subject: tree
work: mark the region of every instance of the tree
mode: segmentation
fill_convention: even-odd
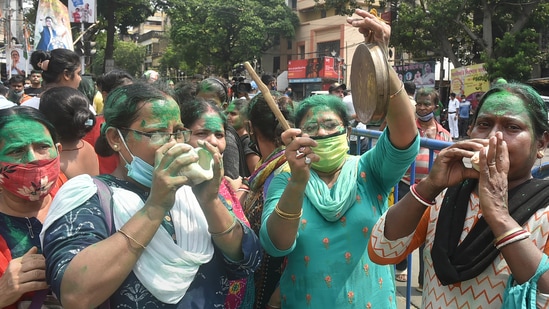
[[[144,59],[146,54],[145,47],[137,45],[135,42],[127,42],[115,38],[113,58],[115,63],[115,67],[126,71],[133,76],[140,76],[142,69],[142,61],[136,61],[136,59]],[[103,66],[105,54],[105,48],[99,48],[93,60],[91,67],[91,71],[96,76],[103,74]],[[98,46],[104,47],[106,43],[106,37],[104,33],[96,38]]]
[[[498,76],[511,80],[523,81],[530,78],[533,67],[548,56],[541,53],[540,37],[547,29],[549,14],[549,5],[542,0],[525,1],[517,0],[500,1],[496,0],[422,0],[418,2],[411,0],[388,0],[398,13],[398,18],[392,21],[392,44],[399,50],[411,53],[416,61],[445,57],[449,58],[456,68],[466,64],[484,62],[490,78]],[[329,0],[334,2],[350,4],[350,0]]]
[[[280,37],[293,38],[299,22],[297,17],[283,0],[238,0],[234,1],[212,0],[207,1],[199,0],[172,0],[166,10],[172,25],[170,30],[171,44],[171,50],[177,55],[173,58],[184,59],[187,66],[194,72],[200,72],[221,74],[229,72],[235,63],[246,61],[255,57],[260,58],[261,54],[268,50],[276,44],[276,39]]]

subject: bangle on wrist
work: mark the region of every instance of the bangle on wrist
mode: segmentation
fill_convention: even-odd
[[[219,237],[229,234],[236,226],[237,222],[237,219],[234,215],[233,217],[233,221],[231,225],[224,231],[219,233],[213,233],[209,231],[212,238]]]
[[[517,227],[507,231],[495,238],[494,243],[495,244],[499,242],[503,239],[515,233],[523,230],[523,228],[521,227]]]
[[[398,94],[402,92],[404,88],[404,83],[401,82],[401,86],[400,87],[394,94],[390,95],[389,99],[391,99],[395,98]]]
[[[118,232],[123,235],[130,241],[132,241],[144,250],[145,248],[146,250],[146,246],[141,243],[121,229],[119,229]]]
[[[430,207],[436,205],[436,201],[430,201],[427,199],[418,194],[418,193],[416,190],[416,184],[414,184],[410,186],[410,192],[411,194],[418,202],[427,207]]]
[[[285,211],[280,210],[280,209],[277,203],[274,210],[277,215],[281,218],[287,220],[299,220],[301,217],[303,212],[302,208],[300,212],[301,213],[294,213],[294,214],[283,212]]]
[[[527,231],[522,229],[502,239],[498,242],[495,244],[496,250],[500,250],[504,247],[513,243],[529,238],[532,235]]]

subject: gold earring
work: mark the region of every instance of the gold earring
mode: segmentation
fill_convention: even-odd
[[[113,149],[116,150],[118,149],[118,145],[114,144],[116,145],[113,145]]]
[[[537,154],[537,157],[540,159],[544,157],[544,152],[545,151],[539,150]]]

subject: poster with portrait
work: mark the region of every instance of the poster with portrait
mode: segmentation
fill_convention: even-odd
[[[69,10],[70,22],[75,23],[95,23],[97,19],[96,16],[96,0],[69,0]]]
[[[35,27],[34,48],[36,50],[43,50],[48,51],[59,48],[63,48],[73,50],[73,42],[68,11],[67,7],[58,0],[40,0],[37,11]]]
[[[434,74],[435,63],[434,61],[430,62],[421,62],[395,66],[394,67],[400,79],[404,82],[410,81],[414,82],[417,88],[428,87],[435,88],[435,72]]]
[[[485,78],[487,74],[483,64],[475,64],[473,65],[465,66],[457,68],[451,70],[451,92],[457,93],[457,96],[465,95],[468,100],[471,100],[475,98],[477,94],[481,95],[485,92],[489,90],[490,84]]]
[[[6,64],[8,79],[15,75],[19,75],[26,76],[27,72],[28,63],[24,52],[23,46],[20,44],[15,44],[8,48],[7,53],[11,57],[6,57]]]

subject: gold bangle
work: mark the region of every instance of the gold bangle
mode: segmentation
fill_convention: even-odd
[[[394,94],[390,95],[389,99],[392,99],[396,97],[404,88],[404,83],[401,83],[401,86]]]
[[[230,233],[236,226],[237,222],[237,220],[235,216],[233,216],[233,221],[231,225],[224,231],[219,233],[212,233],[210,232],[212,238],[223,236]]]
[[[146,250],[146,246],[141,243],[135,239],[131,236],[121,229],[119,229],[118,232],[125,236],[127,239],[132,241],[144,250],[145,248]]]
[[[275,207],[275,213],[281,218],[287,220],[299,220],[301,217],[303,212],[302,208],[300,212],[300,213],[291,214],[283,211],[279,208],[278,203]]]
[[[498,243],[500,241],[504,238],[510,235],[523,229],[522,227],[516,227],[518,228],[514,228],[508,231],[503,233],[503,234],[499,236],[495,239],[494,243]]]

